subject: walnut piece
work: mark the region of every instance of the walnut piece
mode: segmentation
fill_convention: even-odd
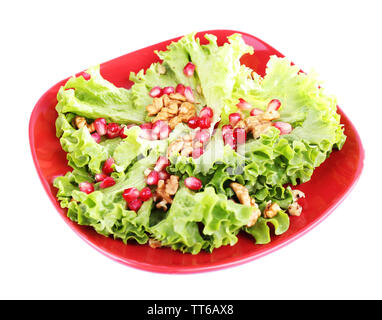
[[[183,102],[187,101],[186,97],[183,95],[179,93],[171,93],[169,96],[170,99],[175,100],[181,101]]]
[[[80,116],[76,116],[73,121],[75,126],[79,129],[86,126],[90,133],[92,133],[96,130],[95,129],[94,123],[88,124],[85,118]]]
[[[149,245],[150,247],[156,249],[154,248],[158,248],[162,246],[160,241],[152,238],[150,238],[149,241]]]
[[[87,125],[86,119],[84,117],[76,116],[74,119],[74,123],[77,128],[79,129]]]
[[[248,206],[251,206],[251,198],[249,195],[248,189],[244,186],[238,183],[234,182],[233,181],[230,185],[230,186],[233,190],[235,193],[241,204]]]
[[[299,202],[293,202],[292,204],[288,206],[288,213],[292,216],[300,216],[302,212],[302,206],[297,203]]]
[[[292,216],[300,216],[302,212],[302,207],[298,202],[298,200],[305,197],[305,195],[302,191],[295,189],[293,191],[292,189],[293,202],[288,208],[288,213]]]
[[[168,95],[166,94],[160,97],[153,98],[152,104],[145,107],[148,113],[148,116],[153,117],[152,122],[153,123],[159,120],[166,121],[168,122],[171,129],[174,129],[178,124],[182,122],[186,122],[192,117],[196,115],[196,109],[195,105],[187,101],[187,100],[182,94],[178,93],[172,93]]]
[[[234,191],[241,204],[248,206],[250,206],[254,208],[252,215],[251,215],[248,224],[247,222],[247,227],[249,227],[254,226],[261,214],[261,212],[256,203],[254,199],[249,196],[249,194],[248,189],[244,186],[238,183],[234,182],[233,181],[230,185],[230,186]]]
[[[272,203],[270,200],[267,204],[263,214],[265,218],[272,218],[277,215],[277,213],[281,210],[280,206],[276,203]]]
[[[247,132],[251,132],[254,138],[257,139],[262,134],[266,132],[272,125],[271,121],[279,118],[280,116],[279,112],[275,110],[266,110],[265,112],[255,116],[250,116],[246,118],[239,121],[235,126],[235,128],[245,128]]]
[[[156,191],[154,197],[155,201],[161,200],[156,204],[156,208],[163,209],[164,211],[168,210],[167,205],[172,203],[172,197],[177,192],[179,185],[179,177],[175,175],[171,175],[168,179],[164,180],[159,180],[158,183]]]
[[[203,143],[195,139],[195,135],[190,134],[186,134],[172,142],[168,147],[167,152],[167,156],[169,157],[174,153],[178,153],[182,156],[189,157],[192,155],[194,150],[203,147]]]
[[[178,139],[174,141],[168,146],[167,152],[168,158],[171,154],[176,153],[180,153],[183,148],[184,144],[184,142],[182,138],[178,138]]]
[[[292,190],[293,201],[295,202],[302,198],[305,198],[305,194],[301,191],[297,189],[293,189],[295,190]]]

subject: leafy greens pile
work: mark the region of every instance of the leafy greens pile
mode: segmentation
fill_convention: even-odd
[[[132,238],[142,245],[150,239],[159,240],[162,246],[196,254],[202,249],[210,251],[223,245],[233,245],[238,241],[237,234],[241,231],[251,234],[257,244],[269,243],[270,239],[269,223],[273,224],[276,235],[285,232],[289,226],[289,217],[286,210],[292,202],[292,189],[285,184],[294,185],[308,181],[317,167],[329,156],[333,149],[340,149],[345,142],[345,138],[336,107],[336,99],[324,91],[316,77],[302,73],[285,58],[270,57],[264,78],[254,73],[252,69],[240,64],[240,59],[245,53],[253,54],[253,48],[246,45],[238,33],[228,37],[228,43],[218,47],[215,35],[206,35],[209,44],[202,45],[193,33],[169,45],[166,51],[157,53],[162,62],[154,63],[146,70],[131,74],[130,78],[134,83],[130,90],[118,88],[101,76],[99,66],[90,68],[87,72],[91,78],[87,80],[82,76],[70,78],[58,93],[56,129],[62,147],[67,153],[68,164],[74,169],[55,179],[54,186],[58,188],[57,197],[62,207],[68,209],[67,216],[78,224],[92,226],[98,233],[127,241]],[[168,144],[179,136],[193,130],[183,124],[179,125],[170,134],[168,139],[149,141],[140,137],[141,127],[133,126],[126,130],[127,138],[104,139],[97,144],[85,126],[79,129],[71,124],[76,115],[91,120],[104,117],[107,121],[123,124],[141,124],[152,119],[147,115],[146,106],[153,102],[148,92],[154,87],[175,86],[180,83],[192,88],[199,108],[208,105],[214,112],[212,127],[220,122],[203,155],[198,159],[176,155],[171,157],[167,171],[180,177],[180,187],[169,210],[164,212],[154,207],[153,200],[145,201],[137,212],[127,209],[121,192],[131,186],[140,189],[146,186],[144,171],[154,166],[159,156],[165,153]],[[228,114],[237,111],[237,103],[241,97],[252,105],[264,110],[271,99],[279,99],[283,105],[280,110],[281,120],[290,123],[294,129],[291,133],[283,135],[273,126],[257,139],[249,138],[246,143],[244,153],[237,152],[228,145],[224,145],[220,129],[223,125],[228,123]],[[279,204],[282,210],[273,218],[260,217],[254,226],[246,227],[254,208],[233,201],[234,194],[229,185],[232,180],[244,185],[262,210],[270,200]],[[94,176],[102,172],[102,165],[111,156],[115,161],[115,170],[111,175],[117,184],[101,190]],[[203,188],[196,193],[185,187],[182,181],[191,175],[203,181]],[[96,190],[88,194],[79,190],[80,182],[93,182]],[[190,61],[197,67],[193,77],[187,77],[183,72],[184,66]],[[159,66],[165,67],[166,73],[159,72]]]

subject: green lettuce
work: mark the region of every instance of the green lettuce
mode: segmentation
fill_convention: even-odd
[[[92,77],[86,81],[83,76],[75,77],[70,78],[64,86],[60,88],[57,97],[58,103],[55,109],[60,113],[74,113],[77,115],[85,117],[89,119],[104,118],[109,122],[124,123],[143,123],[146,113],[145,106],[141,105],[135,105],[132,96],[131,91],[123,88],[118,88],[101,76],[99,66],[95,66],[85,71]]]
[[[195,193],[184,187],[183,186],[176,194],[170,209],[166,217],[157,224],[151,227],[150,230],[154,238],[160,241],[162,245],[169,246],[174,249],[196,254],[203,249],[211,251],[223,245],[234,245],[237,241],[237,235],[241,228],[248,223],[253,212],[253,208],[236,203],[221,194],[217,194],[213,188],[208,187],[202,192]]]

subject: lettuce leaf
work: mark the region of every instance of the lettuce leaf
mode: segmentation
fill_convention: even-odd
[[[64,86],[60,88],[57,97],[58,103],[55,109],[60,113],[74,113],[77,115],[83,116],[89,119],[104,118],[109,122],[124,123],[143,123],[146,113],[145,105],[135,105],[130,91],[123,88],[118,88],[101,76],[99,66],[95,66],[85,71],[92,77],[86,81],[83,76],[75,77],[70,78]]]
[[[169,246],[174,249],[195,254],[199,253],[202,248],[210,251],[223,245],[234,245],[237,241],[237,234],[243,226],[247,224],[253,211],[253,208],[236,203],[221,194],[216,194],[214,189],[210,187],[201,192],[195,193],[183,186],[176,194],[170,209],[166,217],[157,224],[151,227],[150,230],[155,239],[159,240],[163,246]]]
[[[106,160],[109,156],[108,152],[106,150],[102,145],[97,143],[91,136],[86,127],[77,130],[72,127],[68,120],[68,118],[64,114],[59,114],[56,123],[57,132],[60,136],[60,142],[63,150],[69,153],[67,157],[70,165],[74,168],[84,168],[86,165],[92,173],[97,173],[101,172],[101,168],[102,162]]]

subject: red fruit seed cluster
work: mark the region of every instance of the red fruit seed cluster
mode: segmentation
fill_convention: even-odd
[[[124,190],[122,195],[126,202],[129,209],[136,212],[139,210],[142,205],[144,201],[148,201],[152,196],[152,193],[149,187],[144,187],[140,192],[137,188],[133,187],[131,187]]]
[[[107,123],[105,119],[103,118],[98,118],[94,120],[94,125],[96,132],[95,132],[91,135],[95,140],[97,143],[101,142],[101,136],[105,136],[110,139],[115,139],[113,138],[119,137],[123,139],[127,137],[127,136],[124,132],[124,126],[120,126],[119,124],[115,123]]]
[[[110,187],[116,184],[115,180],[110,175],[114,170],[115,163],[113,158],[109,157],[105,162],[102,169],[103,172],[95,175],[95,181],[100,183],[98,187],[102,189]],[[94,184],[93,184],[89,182],[83,182],[79,184],[80,191],[84,192],[88,194],[92,193],[94,190]]]

